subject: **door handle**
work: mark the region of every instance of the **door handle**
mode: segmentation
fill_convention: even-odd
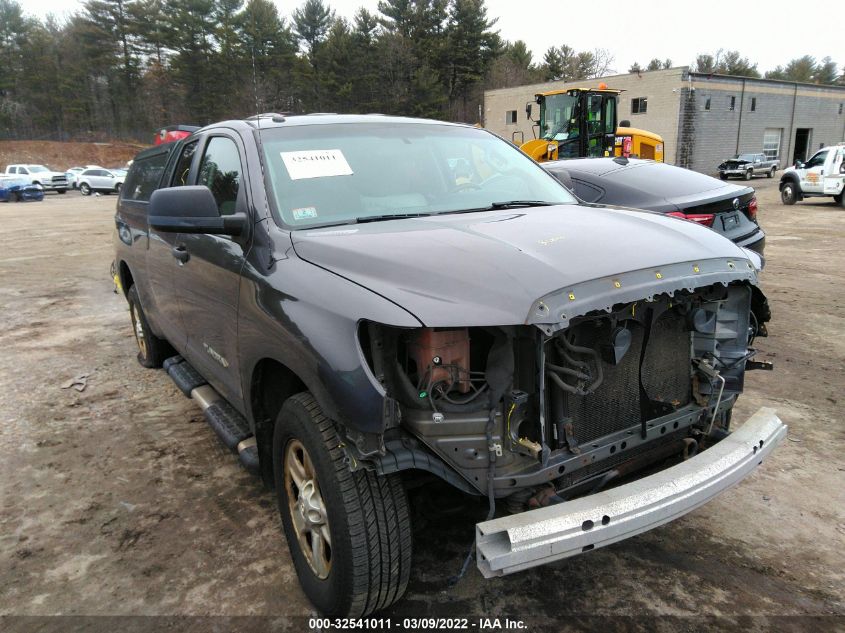
[[[181,244],[174,247],[171,251],[172,255],[182,264],[186,263],[189,259],[190,255],[186,248],[185,244]]]

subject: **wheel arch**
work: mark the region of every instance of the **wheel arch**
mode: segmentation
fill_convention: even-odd
[[[130,267],[124,260],[120,260],[118,267],[118,272],[120,284],[124,297],[127,295],[129,289],[134,283],[134,279]]]
[[[305,382],[292,370],[284,364],[273,358],[266,357],[257,362],[251,374],[249,394],[249,402],[259,456],[260,473],[265,485],[272,488],[274,484],[272,447],[275,424],[283,404],[290,396],[309,390]],[[311,391],[312,395],[319,401],[319,395]]]
[[[786,182],[791,182],[797,185],[800,181],[795,173],[789,172],[790,173],[785,173],[781,175],[779,183],[779,189],[781,189]]]

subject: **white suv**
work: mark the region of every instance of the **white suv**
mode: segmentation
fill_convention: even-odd
[[[838,204],[845,206],[845,200],[842,195],[845,191],[845,142],[837,145],[823,148],[818,151],[805,163],[797,161],[794,167],[786,169],[781,178],[779,186],[781,193],[782,202],[788,206],[807,197],[832,196]]]
[[[96,191],[101,191],[105,193],[119,192],[125,179],[125,175],[117,174],[109,170],[98,167],[82,171],[77,177],[78,187],[81,193],[86,196]]]

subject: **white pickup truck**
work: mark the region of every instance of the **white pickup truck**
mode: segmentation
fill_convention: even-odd
[[[845,190],[845,142],[840,144],[823,148],[818,151],[805,163],[796,160],[796,165],[785,170],[780,180],[779,186],[782,202],[786,205],[791,205],[805,197],[824,196],[832,196],[838,204],[845,206],[845,199],[842,194]]]
[[[65,172],[58,172],[52,171],[43,165],[31,164],[16,164],[7,166],[5,171],[6,175],[12,175],[21,176],[31,180],[31,184],[40,185],[47,191],[55,191],[60,194],[66,193],[68,186],[67,177]]]

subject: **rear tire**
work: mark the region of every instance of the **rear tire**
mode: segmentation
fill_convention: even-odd
[[[844,207],[845,207],[845,191],[843,191],[843,192],[834,196],[834,201],[838,204]]]
[[[790,182],[783,183],[781,190],[781,195],[782,203],[789,206],[795,204],[796,200],[796,193],[794,184]]]
[[[65,194],[67,190],[65,189],[58,189],[57,192],[59,194]]]
[[[770,171],[767,173],[767,177],[769,178],[773,178],[774,177],[776,172],[776,168],[774,167],[772,167]]]
[[[136,286],[132,285],[127,293],[127,300],[129,304],[133,330],[139,351],[137,357],[138,361],[143,367],[152,368],[160,367],[165,359],[173,355],[173,350],[166,340],[159,338],[152,333],[142,308]]]
[[[411,528],[406,494],[398,475],[379,476],[368,470],[350,471],[333,422],[325,416],[311,394],[304,392],[291,397],[284,403],[277,419],[273,437],[274,473],[279,509],[288,545],[303,591],[320,613],[329,617],[361,617],[390,606],[405,593],[410,575],[411,555]]]

